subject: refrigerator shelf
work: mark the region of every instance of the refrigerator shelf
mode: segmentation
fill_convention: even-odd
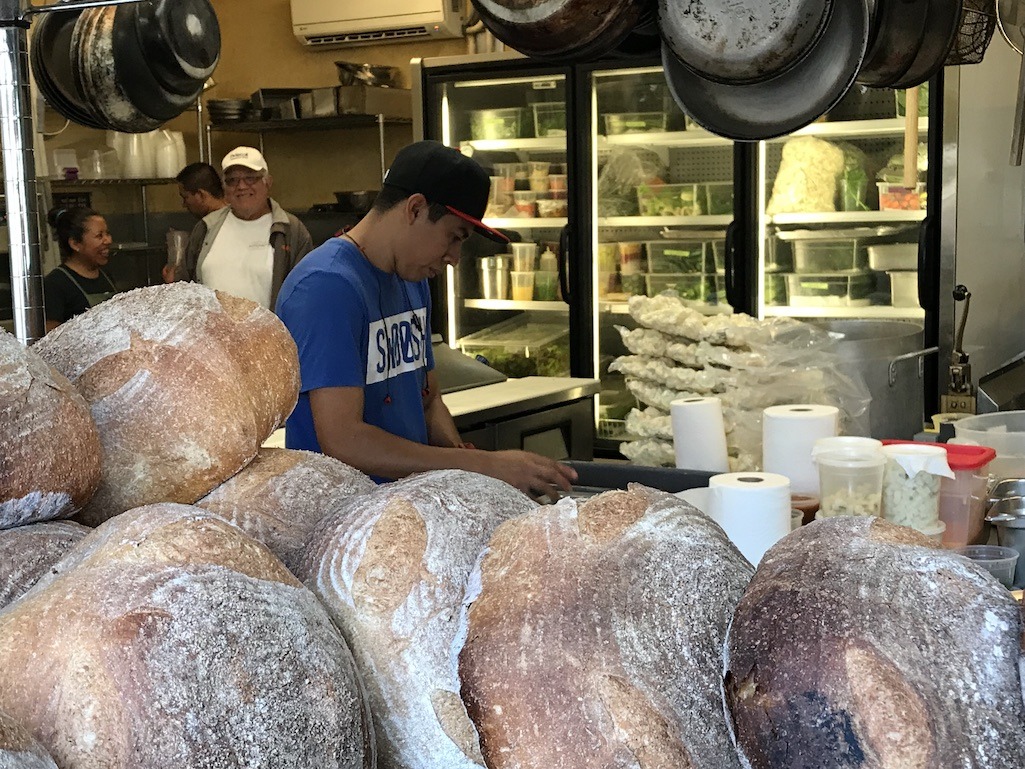
[[[927,212],[923,210],[887,210],[885,211],[827,212],[820,213],[778,214],[767,218],[771,224],[782,225],[842,224],[863,223],[914,222],[924,221]]]
[[[731,224],[734,218],[732,215],[702,215],[698,216],[620,216],[598,218],[598,227],[664,227],[668,226],[681,227],[701,227],[710,228],[717,227],[724,228]]]
[[[553,312],[568,312],[569,305],[562,301],[540,301],[536,300],[524,301],[497,299],[465,299],[463,303],[466,308],[490,310],[518,310],[522,311],[533,310]]]
[[[598,136],[597,147],[608,146],[639,145],[646,147],[652,146],[669,147],[733,147],[733,142],[701,129],[688,129],[684,131],[662,132],[645,132],[621,134],[606,136]]]
[[[905,320],[909,319],[920,320],[924,317],[924,311],[920,308],[883,306],[843,307],[811,307],[765,306],[762,314],[767,317],[822,318],[861,318]]]
[[[770,140],[770,143],[784,142],[795,136],[814,136],[822,138],[842,138],[898,137],[904,134],[905,119],[901,118],[862,120],[830,122],[817,122],[789,135]],[[919,118],[919,132],[924,136],[928,130],[928,118]]]
[[[468,146],[478,151],[500,151],[504,150],[519,151],[554,152],[561,152],[565,153],[567,144],[566,136],[560,137],[528,138],[468,140],[461,142],[461,146]]]

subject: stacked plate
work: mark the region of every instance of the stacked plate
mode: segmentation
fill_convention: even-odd
[[[248,120],[258,118],[260,112],[248,99],[211,99],[206,102],[206,107],[209,113],[211,121],[216,123]]]
[[[94,128],[107,128],[127,132],[148,132],[193,106],[219,58],[220,38],[217,20],[209,0],[154,0],[145,3],[53,12],[43,15],[33,29],[30,62],[35,79],[48,104],[69,120]]]

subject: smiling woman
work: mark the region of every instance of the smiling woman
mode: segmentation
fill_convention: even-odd
[[[108,263],[112,240],[105,219],[90,208],[77,207],[68,209],[58,208],[49,211],[48,221],[54,229],[63,263],[44,278],[44,301],[47,333],[75,316],[108,299],[117,292],[117,288],[102,268]]]

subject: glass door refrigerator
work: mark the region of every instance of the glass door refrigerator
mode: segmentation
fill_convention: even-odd
[[[741,276],[755,264],[753,256],[735,257],[739,236],[740,207],[754,220],[753,184],[738,187],[737,168],[755,169],[732,143],[689,125],[670,96],[657,58],[641,58],[559,68],[507,53],[413,61],[415,133],[460,148],[490,170],[493,187],[486,222],[507,232],[514,242],[506,249],[476,238],[468,242],[461,262],[436,289],[434,331],[465,353],[483,355],[492,366],[513,377],[530,375],[596,377],[602,381],[596,417],[597,452],[615,452],[624,435],[625,416],[636,403],[621,376],[609,371],[609,363],[626,352],[616,326],[630,327],[629,297],[670,290],[703,312],[728,312],[727,293],[734,306],[753,312],[752,294]]]

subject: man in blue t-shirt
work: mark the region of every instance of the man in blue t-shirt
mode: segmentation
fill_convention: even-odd
[[[571,469],[548,458],[525,451],[488,452],[464,447],[435,381],[430,335],[430,299],[427,281],[459,261],[462,244],[473,231],[503,243],[508,239],[481,223],[491,183],[486,172],[473,160],[437,142],[421,141],[403,148],[394,160],[371,212],[348,232],[313,250],[290,272],[280,290],[275,310],[298,344],[302,388],[298,404],[286,423],[286,447],[326,453],[383,481],[433,469],[457,468],[482,473],[505,481],[532,495],[551,494],[554,489],[568,490],[576,475]]]

